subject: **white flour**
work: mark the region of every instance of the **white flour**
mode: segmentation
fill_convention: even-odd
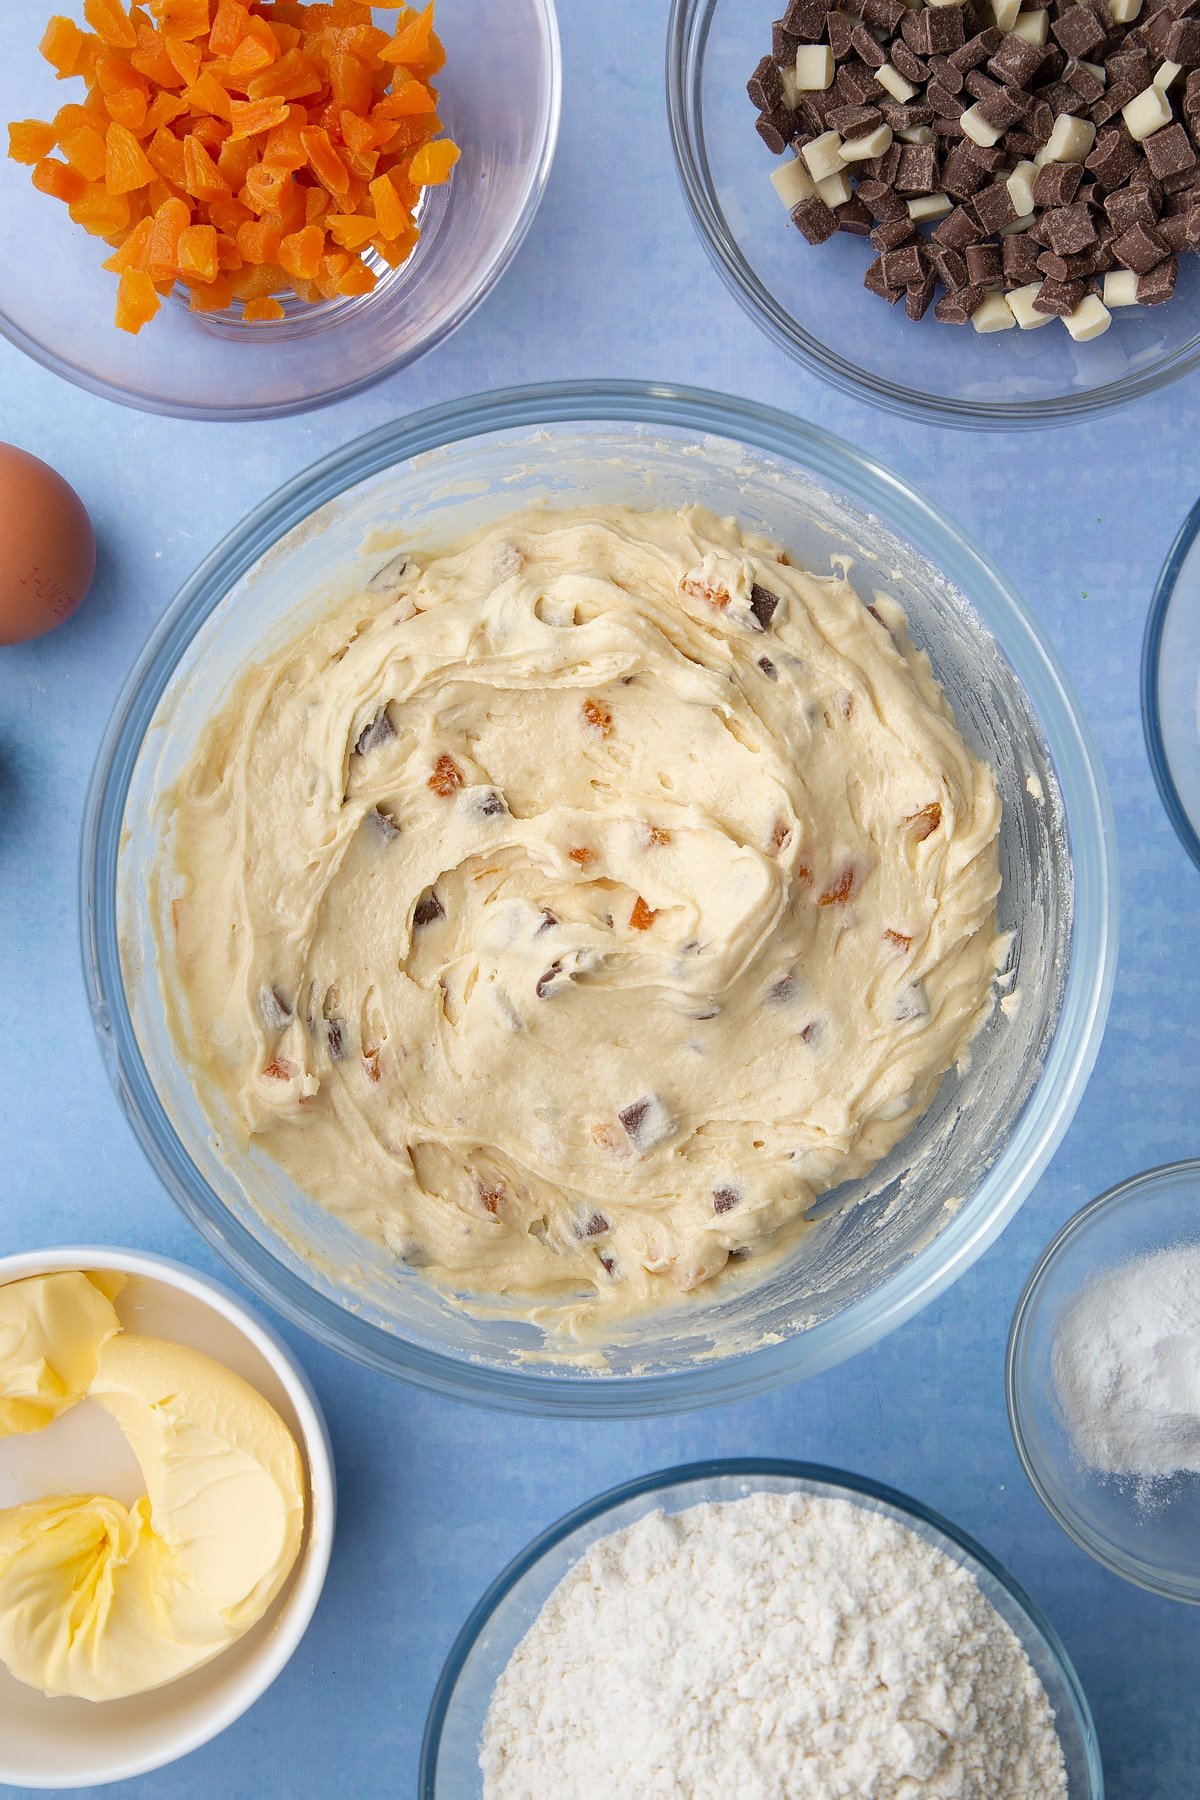
[[[847,1501],[762,1492],[740,1500],[699,1505],[673,1516],[658,1512],[594,1544],[554,1590],[497,1682],[479,1755],[486,1800],[1067,1800],[1066,1778],[1049,1702],[1020,1644],[966,1571],[900,1524]]]
[[[1126,1263],[1092,1282],[1064,1316],[1052,1354],[1053,1379],[1076,1451],[1096,1471],[1150,1480],[1179,1471],[1200,1471],[1200,1244],[1161,1252]]]

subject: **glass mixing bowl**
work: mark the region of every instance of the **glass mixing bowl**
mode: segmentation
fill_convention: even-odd
[[[477,1758],[484,1724],[497,1679],[554,1588],[593,1543],[658,1510],[673,1514],[702,1503],[731,1501],[759,1491],[848,1500],[907,1528],[966,1569],[1020,1642],[1042,1683],[1052,1707],[1068,1777],[1068,1800],[1102,1800],[1104,1785],[1096,1735],[1088,1704],[1065,1650],[1036,1606],[1000,1565],[955,1525],[894,1490],[836,1469],[788,1461],[731,1459],[679,1467],[617,1487],[566,1516],[530,1544],[502,1573],[477,1604],[452,1649],[436,1688],[423,1739],[419,1800],[479,1800],[482,1790]]]
[[[1143,1489],[1135,1480],[1102,1475],[1087,1467],[1075,1452],[1055,1389],[1053,1352],[1062,1318],[1090,1283],[1129,1261],[1200,1243],[1200,1160],[1166,1165],[1131,1178],[1100,1196],[1073,1217],[1052,1241],[1029,1278],[1014,1315],[1008,1344],[1006,1382],[1009,1417],[1016,1448],[1031,1484],[1053,1518],[1088,1554],[1121,1578],[1166,1597],[1200,1604],[1200,1474],[1188,1471],[1156,1478]]]
[[[295,1321],[367,1363],[463,1398],[540,1412],[631,1414],[720,1402],[827,1366],[875,1340],[929,1301],[982,1253],[1025,1197],[1066,1128],[1094,1059],[1109,998],[1116,949],[1114,836],[1100,765],[1061,671],[1036,622],[991,563],[923,498],[863,454],[778,412],[708,393],[633,382],[524,388],[453,402],[358,439],[281,489],[211,553],[166,612],[124,688],[100,751],[83,825],[82,914],[87,975],[100,1043],[124,1108],[161,1179],[198,1228],[252,1286]],[[1002,799],[1000,926],[1013,933],[1010,1000],[974,1041],[969,1069],[948,1078],[913,1133],[865,1179],[820,1202],[802,1250],[755,1283],[745,1274],[640,1321],[607,1343],[603,1370],[581,1368],[512,1311],[467,1312],[309,1200],[255,1150],[231,1158],[198,1102],[172,1042],[154,952],[156,917],[147,871],[169,852],[169,820],[158,802],[243,669],[339,599],[361,590],[381,559],[363,548],[372,529],[403,524],[406,542],[447,541],[525,505],[611,501],[674,507],[694,501],[764,531],[818,571],[845,555],[865,599],[883,587],[902,602],[971,743],[994,767]]]
[[[1166,306],[1122,309],[1104,336],[1077,344],[1059,323],[1033,333],[1016,330],[987,335],[926,319],[916,325],[862,286],[872,253],[863,240],[840,233],[816,249],[807,245],[779,202],[768,177],[778,163],[758,137],[745,85],[759,59],[771,49],[771,20],[781,9],[764,0],[673,0],[668,31],[667,88],[671,134],[683,189],[703,242],[723,279],[752,318],[783,349],[857,399],[941,423],[989,429],[1063,424],[1075,416],[1097,413],[1155,390],[1200,366],[1200,258],[1181,257],[1177,294]]]
[[[476,8],[448,3],[438,7],[437,24],[448,58],[437,79],[439,115],[463,154],[448,184],[429,190],[421,206],[421,242],[400,270],[384,271],[371,295],[308,307],[296,304],[277,325],[246,325],[234,314],[202,317],[173,296],[136,338],[114,327],[116,277],[101,268],[109,248],[72,223],[63,205],[32,188],[29,169],[0,157],[0,211],[9,248],[0,260],[0,333],[44,366],[87,389],[149,412],[209,419],[260,418],[300,412],[343,398],[396,372],[441,342],[476,309],[506,270],[535,216],[552,164],[560,115],[561,61],[554,0],[491,0],[484,18]],[[44,24],[34,8],[15,8],[22,21],[6,17],[0,69],[0,121],[52,116],[58,107],[84,93],[81,81],[58,81],[36,48]]]
[[[1148,615],[1143,644],[1141,683],[1143,723],[1150,763],[1166,812],[1191,859],[1200,867],[1200,506],[1197,502],[1183,524],[1163,566]]]

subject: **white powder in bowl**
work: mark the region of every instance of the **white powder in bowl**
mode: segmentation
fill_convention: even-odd
[[[1149,1481],[1181,1471],[1200,1471],[1200,1244],[1162,1251],[1125,1263],[1092,1281],[1063,1316],[1052,1353],[1052,1372],[1058,1399],[1077,1453],[1092,1470]]]
[[[849,1501],[761,1491],[740,1500],[701,1504],[672,1516],[660,1511],[595,1543],[555,1588],[496,1684],[479,1754],[486,1800],[1067,1800],[1066,1773],[1048,1699],[1020,1643],[966,1570],[903,1525]]]

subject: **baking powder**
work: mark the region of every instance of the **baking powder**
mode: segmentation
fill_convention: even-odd
[[[1053,1379],[1074,1446],[1083,1461],[1097,1471],[1149,1480],[1181,1471],[1200,1471],[1200,1244],[1164,1251],[1126,1263],[1093,1281],[1073,1304],[1060,1325],[1052,1357]]]
[[[737,1501],[702,1504],[672,1516],[659,1511],[595,1543],[554,1590],[497,1683],[480,1748],[485,1800],[1067,1800],[1066,1778],[1050,1705],[1024,1650],[966,1570],[899,1523],[848,1501],[760,1491]]]

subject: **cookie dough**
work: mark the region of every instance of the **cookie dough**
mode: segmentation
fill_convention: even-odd
[[[990,1009],[996,965],[999,803],[992,774],[968,749],[894,602],[865,606],[846,579],[805,573],[773,545],[705,512],[616,509],[518,515],[446,552],[390,561],[374,584],[244,677],[173,794],[174,930],[163,960],[200,1090],[321,1202],[451,1288],[536,1304],[583,1293],[583,1315],[604,1320],[711,1282],[733,1257],[790,1241],[816,1194],[867,1171],[907,1132]]]

